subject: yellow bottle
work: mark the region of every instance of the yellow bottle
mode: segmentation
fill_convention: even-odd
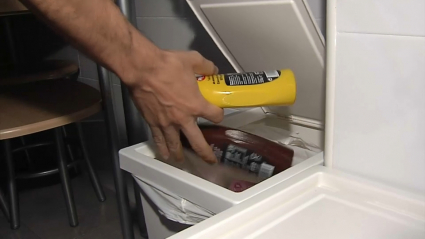
[[[228,74],[224,74],[209,76],[201,76],[197,77],[199,89],[206,100],[213,104],[223,108],[249,107],[260,106],[282,106],[294,104],[296,99],[296,83],[294,75],[292,71],[288,69],[283,70],[269,71]]]

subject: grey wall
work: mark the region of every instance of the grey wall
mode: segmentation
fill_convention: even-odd
[[[317,24],[321,30],[323,35],[325,36],[326,34],[326,0],[307,0],[308,4],[309,7]]]
[[[184,0],[136,0],[136,5],[137,27],[143,34],[161,48],[165,49],[182,50],[197,50],[208,59],[212,60],[219,68],[221,72],[231,72],[234,70],[218,49],[202,26],[196,18]]]

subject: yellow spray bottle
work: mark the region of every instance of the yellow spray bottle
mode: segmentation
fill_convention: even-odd
[[[258,106],[284,106],[294,104],[296,99],[296,83],[294,75],[292,71],[288,69],[283,70],[267,71],[240,73],[224,74],[208,76],[197,76],[199,89],[207,101],[222,108],[251,107]]]

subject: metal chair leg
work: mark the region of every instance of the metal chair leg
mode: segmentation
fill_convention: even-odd
[[[0,208],[4,214],[8,221],[10,221],[10,217],[9,208],[5,197],[2,191],[0,189]]]
[[[71,162],[74,162],[75,160],[74,153],[70,144],[68,144],[70,143],[66,144],[66,149],[67,147],[68,152]],[[64,137],[67,138],[68,136],[68,134],[65,126],[60,127],[62,128],[62,132]],[[75,164],[73,168],[74,168],[75,173],[79,174],[80,170],[79,172],[78,164]]]
[[[58,165],[59,172],[62,184],[63,193],[65,198],[69,222],[70,226],[75,227],[78,225],[78,218],[74,201],[71,184],[68,172],[67,165],[65,157],[65,149],[61,129],[59,128],[55,128],[55,141],[57,149]]]
[[[28,150],[26,149],[24,150],[25,156],[25,158],[27,162],[29,170],[31,171],[34,170],[34,166],[32,161]],[[21,136],[20,138],[19,136],[22,146],[26,146],[26,142],[24,136]]]
[[[85,139],[84,139],[82,127],[80,122],[76,123],[78,135],[81,147],[83,153],[83,157],[86,163],[92,185],[96,193],[97,197],[99,201],[104,202],[106,199],[102,187],[100,183],[97,175],[93,167],[89,158],[87,148],[85,143]]]
[[[6,161],[8,177],[8,187],[10,214],[10,225],[12,229],[17,229],[20,227],[19,210],[19,200],[17,191],[16,186],[15,176],[14,165],[12,155],[11,145],[10,144],[10,140],[4,140],[4,150],[6,154]]]

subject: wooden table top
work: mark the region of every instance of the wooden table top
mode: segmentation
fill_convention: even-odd
[[[83,83],[70,79],[60,79],[58,80],[48,80],[28,83],[20,85],[12,85],[0,87],[0,140],[17,137],[50,129],[61,126],[81,120],[94,114],[101,110],[101,97],[99,91]]]
[[[0,87],[5,85],[20,84],[43,80],[50,80],[55,79],[66,78],[77,73],[79,69],[78,65],[71,61],[61,60],[48,60],[36,63],[21,65],[11,66],[0,68]]]
[[[21,14],[26,13],[30,13],[30,11],[18,0],[0,0],[0,16],[11,15]]]

